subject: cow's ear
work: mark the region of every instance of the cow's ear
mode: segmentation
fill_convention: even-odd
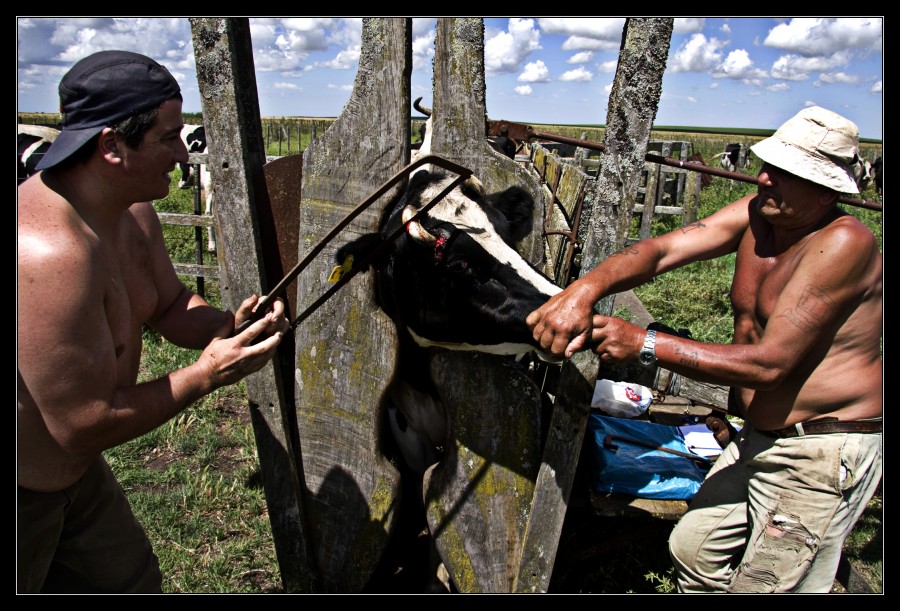
[[[380,233],[371,233],[363,235],[356,239],[341,246],[337,251],[335,255],[335,261],[339,266],[344,264],[348,259],[348,257],[353,257],[353,261],[357,264],[367,258],[383,241]],[[372,264],[377,265],[378,261],[373,261]]]
[[[461,190],[464,195],[476,201],[480,201],[486,198],[485,188],[479,179],[473,175],[471,175],[462,183]]]
[[[501,192],[488,195],[484,201],[495,208],[505,216],[509,224],[510,235],[513,242],[517,242],[529,235],[532,229],[534,208],[534,200],[529,192],[518,186],[513,186]]]

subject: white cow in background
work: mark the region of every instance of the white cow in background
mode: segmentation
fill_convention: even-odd
[[[861,193],[867,189],[868,189],[875,175],[873,164],[864,158],[859,158],[857,162],[852,167],[854,178],[860,192]]]
[[[189,153],[207,153],[207,144],[204,125],[184,125],[181,132],[181,136]],[[200,186],[202,190],[202,194],[205,198],[205,215],[212,215],[212,190],[211,177],[207,164],[200,164]],[[195,166],[188,164],[179,164],[182,174],[179,184],[179,189],[187,189],[195,186],[196,180]],[[216,249],[215,229],[211,226],[208,230],[208,239],[207,250],[213,253]]]
[[[21,183],[36,172],[36,166],[59,134],[59,130],[48,126],[24,124],[18,124],[17,135],[17,183]]]
[[[742,145],[738,143],[728,144],[725,151],[717,155],[720,159],[720,166],[724,169],[732,172],[743,168],[739,168],[740,156]]]

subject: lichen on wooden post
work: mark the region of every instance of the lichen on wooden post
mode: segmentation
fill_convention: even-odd
[[[674,20],[670,18],[628,18],[625,25],[617,70],[609,98],[604,143],[596,184],[587,192],[579,235],[583,241],[582,270],[586,274],[609,255],[624,246],[639,184],[652,128],[662,91],[662,77],[666,66]],[[599,310],[607,314],[611,312],[612,300],[608,298],[602,301]]]

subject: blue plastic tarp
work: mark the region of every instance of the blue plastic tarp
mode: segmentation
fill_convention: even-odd
[[[649,448],[644,445],[658,446],[685,453],[689,453],[679,428],[644,421],[613,417],[592,413],[589,418],[588,427],[591,454],[594,462],[593,483],[594,489],[599,492],[616,493],[642,498],[666,500],[690,500],[696,493],[708,470],[692,459]]]

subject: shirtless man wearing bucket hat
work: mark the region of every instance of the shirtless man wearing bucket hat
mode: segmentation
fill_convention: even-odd
[[[232,338],[235,326],[247,318],[258,301],[254,295],[243,302],[235,315],[215,309],[181,283],[166,252],[160,222],[150,201],[168,195],[171,170],[189,157],[179,134],[183,123],[181,95],[177,82],[165,68],[146,56],[122,51],[102,51],[80,61],[63,77],[59,89],[64,128],[37,168],[41,171],[18,187],[17,225],[18,303],[17,340],[17,563],[19,592],[160,592],[161,580],[157,559],[121,488],[103,458],[102,451],[152,431],[213,390],[234,383],[267,364],[289,326],[279,300],[263,318]],[[137,382],[145,324],[176,345],[201,351],[195,363],[151,381]]]
[[[858,130],[854,123],[826,109],[810,106],[783,124],[773,135],[750,148],[764,163],[758,177],[758,190],[702,220],[662,236],[641,241],[612,256],[529,315],[527,322],[543,348],[563,357],[590,347],[605,362],[639,360],[701,381],[731,386],[734,408],[744,417],[746,425],[720,456],[669,539],[679,591],[776,592],[830,592],[844,541],[882,479],[882,258],[875,237],[865,225],[836,206],[840,193],[858,193],[851,166],[858,161]],[[733,344],[709,344],[671,335],[653,333],[617,318],[596,315],[592,307],[604,296],[631,289],[670,269],[736,252],[735,269],[730,296],[734,315]]]

